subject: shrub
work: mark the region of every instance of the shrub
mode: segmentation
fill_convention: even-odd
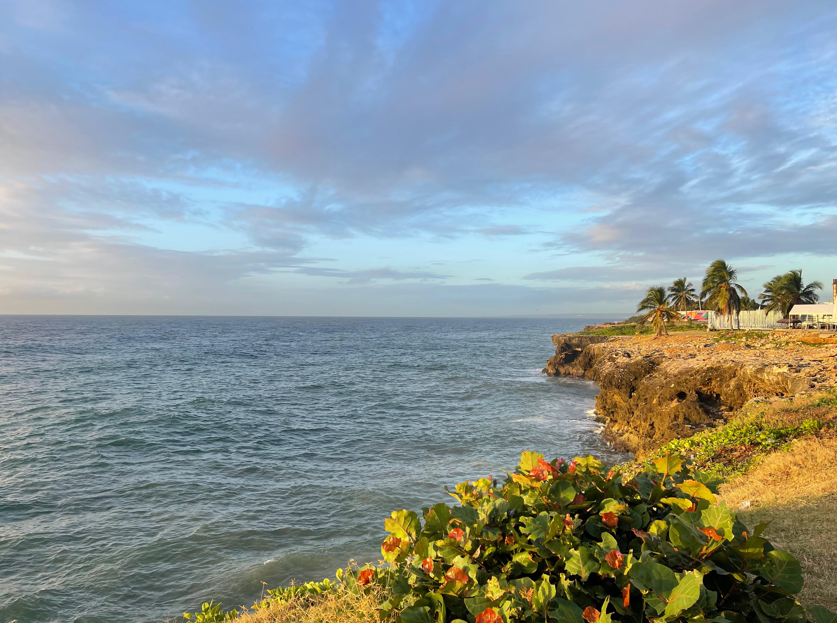
[[[524,452],[518,469],[501,485],[490,478],[459,484],[450,494],[458,500],[459,506],[440,504],[423,510],[423,524],[415,512],[396,510],[384,523],[389,535],[380,550],[390,567],[349,573],[354,583],[378,582],[390,594],[382,607],[383,615],[398,614],[402,623],[508,623],[515,622],[610,623],[614,621],[688,621],[692,623],[803,623],[807,615],[794,597],[802,587],[801,565],[788,553],[774,549],[762,535],[765,523],[750,532],[714,494],[716,483],[674,455],[662,456],[633,477],[623,475],[617,467],[608,471],[593,457],[545,462],[542,455]],[[826,609],[810,609],[818,621],[835,621]]]

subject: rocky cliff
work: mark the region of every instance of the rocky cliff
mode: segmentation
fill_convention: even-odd
[[[701,333],[655,339],[648,337],[606,337],[571,334],[553,336],[557,354],[548,361],[544,372],[551,376],[570,376],[594,380],[601,389],[596,401],[596,413],[605,421],[605,437],[618,448],[636,453],[640,457],[674,438],[688,436],[701,429],[721,422],[753,398],[791,395],[837,385],[837,337],[797,333],[753,334],[737,333],[725,335]]]

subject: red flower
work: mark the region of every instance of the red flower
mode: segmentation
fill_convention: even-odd
[[[569,465],[569,471],[570,473],[574,473],[576,470],[577,465],[576,461],[572,461]]]
[[[391,553],[399,549],[403,540],[393,535],[388,538],[383,542],[382,546],[382,550],[387,553]]]
[[[448,581],[457,582],[464,584],[467,584],[469,581],[469,577],[465,571],[458,567],[454,566],[446,571],[445,577]]]
[[[619,550],[611,550],[605,557],[606,563],[611,567],[615,569],[619,569],[622,565],[623,561],[623,556]]]
[[[459,542],[463,541],[464,537],[464,531],[459,528],[455,528],[449,532],[448,537],[455,540]]]
[[[582,504],[585,502],[585,498],[583,494],[579,493],[577,494],[576,494],[571,503],[571,505],[577,505]]]
[[[374,577],[374,573],[375,573],[373,569],[365,569],[359,573],[357,583],[362,586],[370,584]]]
[[[636,536],[640,538],[644,541],[648,539],[651,536],[648,532],[634,528],[632,531]]]
[[[564,525],[569,528],[571,529],[575,528],[574,521],[569,514],[566,514],[563,520]]]
[[[612,512],[606,512],[602,514],[602,520],[605,525],[611,528],[616,527],[618,523],[618,518],[616,514]]]
[[[434,568],[434,563],[432,558],[428,557],[423,560],[421,566],[425,573],[431,574]]]
[[[600,612],[591,606],[588,606],[584,611],[582,615],[584,619],[590,623],[595,623],[599,620]]]
[[[719,541],[723,538],[717,533],[715,529],[710,527],[711,528],[704,528],[700,530],[711,539],[715,541]]]
[[[501,616],[491,608],[488,608],[481,613],[476,616],[475,623],[503,623]]]

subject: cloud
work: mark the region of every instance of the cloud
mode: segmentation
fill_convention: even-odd
[[[601,7],[585,3],[421,2],[373,0],[251,3],[233,7],[223,2],[66,3],[41,0],[0,5],[0,194],[1,288],[11,297],[22,291],[84,291],[101,303],[125,290],[178,298],[204,287],[216,305],[241,288],[278,288],[273,278],[291,272],[317,290],[322,276],[332,277],[336,288],[428,280],[458,283],[487,279],[537,291],[539,282],[642,283],[701,272],[706,262],[721,256],[757,267],[778,253],[812,262],[834,257],[837,228],[837,79],[832,72],[837,10],[826,0],[669,3],[662,0],[620,0]],[[413,268],[434,265],[438,255],[482,259],[479,278],[451,259],[444,275]],[[178,226],[212,234],[177,245]],[[404,252],[381,269],[372,257],[389,256],[394,239]],[[579,266],[544,268],[555,253]],[[565,297],[589,296],[568,288]]]

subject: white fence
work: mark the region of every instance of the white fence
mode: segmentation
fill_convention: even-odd
[[[781,313],[774,311],[769,313],[762,310],[749,310],[747,311],[741,311],[739,315],[726,316],[713,311],[708,312],[709,319],[708,324],[710,330],[737,329],[769,329],[782,328],[787,326],[778,322],[782,317]]]

